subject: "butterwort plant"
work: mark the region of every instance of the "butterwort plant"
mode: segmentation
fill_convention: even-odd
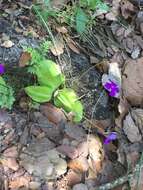
[[[74,116],[72,121],[78,122],[82,119],[83,113],[83,107],[81,103],[78,99],[79,99],[74,91],[74,90],[65,87],[65,77],[61,72],[60,67],[56,63],[51,60],[42,57],[41,61],[38,60],[38,63],[35,59],[32,67],[34,68],[34,74],[36,75],[37,79],[37,85],[29,86],[25,88],[25,92],[26,92],[28,96],[30,96],[33,101],[40,103],[48,102],[52,100],[53,100],[55,105],[60,108],[63,108],[67,113],[72,112]],[[34,59],[32,56],[31,54],[32,59]],[[38,55],[38,50],[37,53]]]
[[[0,64],[0,75],[4,74],[5,70],[5,68],[3,64]]]

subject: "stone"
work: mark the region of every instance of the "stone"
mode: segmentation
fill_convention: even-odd
[[[73,188],[72,190],[88,190],[87,186],[85,184],[81,183],[80,184],[76,184]]]

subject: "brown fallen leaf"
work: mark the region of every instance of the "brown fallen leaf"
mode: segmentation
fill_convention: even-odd
[[[78,173],[70,169],[69,169],[65,177],[66,177],[67,182],[68,180],[68,185],[71,186],[72,186],[76,184],[81,182],[82,178],[81,172],[80,174],[78,171]]]
[[[61,27],[56,27],[57,32],[64,34],[67,34],[68,32],[68,30],[63,26],[59,26]]]
[[[49,103],[47,103],[40,106],[40,112],[47,117],[48,120],[53,123],[58,124],[62,121],[66,121],[66,118],[64,114],[61,109],[57,108],[51,104]]]
[[[68,166],[71,170],[72,169],[77,172],[84,172],[88,170],[89,166],[87,159],[87,158],[80,156],[82,157],[79,157],[73,160],[69,161]]]
[[[78,152],[79,157],[80,156],[87,157],[89,152],[88,147],[88,142],[87,141],[88,140],[84,141],[78,144],[77,148]]]
[[[123,128],[124,132],[127,136],[128,138],[132,143],[135,142],[141,141],[142,138],[138,128],[133,119],[130,113],[126,116],[126,117],[124,121],[123,122]]]
[[[100,172],[102,164],[102,162],[104,158],[104,153],[101,141],[100,140],[97,136],[91,135],[88,138],[88,143],[89,155],[88,162],[91,169],[96,173]]]
[[[0,163],[1,161],[2,165],[7,167],[15,171],[17,171],[19,168],[19,166],[15,158],[9,158],[3,157],[2,159],[1,157]]]
[[[52,0],[51,3],[52,8],[54,8],[58,10],[64,7],[69,0]]]
[[[67,44],[72,51],[78,54],[80,53],[80,52],[76,44],[73,40],[72,41],[71,39],[67,41]]]
[[[118,110],[120,114],[119,117],[118,116],[115,120],[116,125],[120,128],[122,127],[122,122],[125,116],[128,112],[129,111],[129,107],[130,107],[125,97],[120,97],[120,101],[118,105]]]
[[[143,73],[142,75],[143,67],[143,57],[140,58],[136,60],[134,60],[128,59],[125,64],[125,69],[123,73],[122,82],[123,95],[125,96],[130,103],[130,104],[135,106],[139,105],[141,106],[143,102]]]
[[[20,57],[19,62],[19,67],[25,67],[31,59],[31,54],[27,52],[23,52]]]
[[[126,0],[122,0],[121,5],[121,10],[122,16],[126,19],[132,16],[132,12],[133,14],[135,12],[135,8],[133,4],[130,2]]]
[[[53,46],[50,47],[50,49],[53,54],[53,55],[58,56],[64,53],[64,42],[62,37],[61,34],[57,34],[54,39],[55,39],[54,42]]]
[[[140,131],[142,134],[143,137],[143,109],[137,108],[134,109],[132,109],[131,112],[132,118],[133,118],[135,123],[138,127]]]
[[[8,158],[16,158],[18,156],[17,147],[15,146],[11,146],[13,147],[8,148],[4,151],[3,156],[7,157]]]
[[[18,177],[18,178],[14,180],[9,182],[9,188],[14,189],[19,189],[21,187],[27,187],[28,189],[29,185],[30,178],[26,176],[20,176],[22,177]]]
[[[117,17],[119,13],[120,1],[122,0],[115,0],[113,1],[112,2],[112,7],[110,11],[110,12],[105,15],[106,19],[109,20],[113,21],[117,20],[116,16]]]

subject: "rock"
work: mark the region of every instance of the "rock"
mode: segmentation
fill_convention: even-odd
[[[131,55],[131,56],[133,59],[137,59],[139,56],[141,51],[142,50],[138,47],[134,49]]]
[[[67,164],[65,160],[61,158],[59,158],[56,164],[55,169],[55,173],[57,177],[62,175],[66,173],[65,172],[67,171]]]
[[[54,123],[49,122],[47,118],[48,117],[45,117],[42,113],[38,112],[33,112],[35,113],[31,116],[35,123],[36,120],[38,124],[38,125],[42,130],[43,131],[44,131],[46,136],[53,140],[55,142],[59,142],[62,138],[63,140],[63,136],[61,134],[61,130],[59,126],[54,124]]]
[[[67,145],[60,145],[62,146],[58,146],[56,149],[61,153],[67,156],[72,159],[76,159],[74,158],[78,157],[79,153],[77,149],[71,146]]]
[[[2,34],[2,41],[6,41],[10,40],[10,38],[7,34],[3,33]]]
[[[85,131],[81,126],[69,124],[66,124],[65,127],[65,133],[70,137],[73,139],[77,140],[78,142],[82,141],[84,141],[82,140],[86,138],[86,134]]]
[[[40,183],[35,181],[31,181],[29,184],[29,189],[32,190],[39,190],[41,185]]]
[[[34,175],[36,178],[36,176],[40,178],[41,179],[55,179],[66,172],[67,168],[67,164],[65,160],[61,158],[60,153],[55,149],[51,149],[49,150],[48,144],[51,146],[47,140],[42,141],[44,139],[40,139],[40,142],[38,139],[37,143],[30,144],[28,148],[21,153],[20,158],[20,163],[29,173]],[[47,141],[47,144],[46,142]]]
[[[84,184],[80,183],[80,184],[73,185],[75,186],[71,189],[74,190],[88,190],[87,186]]]
[[[1,44],[1,46],[6,48],[10,48],[15,45],[14,44],[11,40],[10,40],[9,40],[5,41],[5,42]]]

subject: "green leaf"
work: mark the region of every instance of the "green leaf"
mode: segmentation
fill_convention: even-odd
[[[76,18],[76,29],[79,34],[83,34],[81,33],[85,32],[86,28],[86,26],[89,20],[85,12],[80,8],[77,9]]]
[[[6,84],[3,78],[0,76],[0,84],[5,85],[6,85]]]
[[[51,88],[44,86],[29,86],[25,88],[25,91],[28,95],[29,96],[35,101],[40,103],[47,102],[51,99],[53,91],[52,92]]]
[[[101,4],[97,4],[99,5],[97,6],[100,12],[103,13],[107,13],[109,10],[109,6],[105,3],[99,3]]]
[[[5,83],[4,79],[0,76],[0,107],[2,108],[6,108],[11,109],[13,104],[15,100],[13,93],[14,95],[14,93],[12,88]]]
[[[36,73],[38,80],[38,81],[41,86],[46,86],[53,90],[54,92],[60,85],[65,83],[65,78],[63,74],[62,74],[60,69],[58,65],[52,61],[50,60],[44,60],[40,62],[39,65],[36,66]]]
[[[80,101],[78,101],[78,98],[74,91],[75,90],[73,90],[69,88],[64,88],[64,89],[56,91],[54,95],[54,104],[58,107],[63,108],[66,112],[70,113],[68,112],[73,112],[74,114],[74,120],[75,122],[79,122],[82,118],[83,114],[83,107]]]
[[[83,106],[80,101],[76,101],[74,104],[72,111],[74,113],[74,117],[75,116],[73,121],[76,122],[80,122],[83,116]]]

